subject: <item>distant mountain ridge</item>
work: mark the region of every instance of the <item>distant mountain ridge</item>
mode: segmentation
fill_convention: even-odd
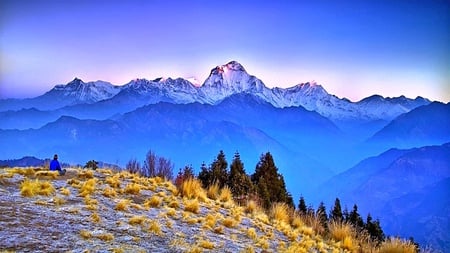
[[[357,120],[370,121],[382,119],[388,121],[419,106],[428,104],[430,101],[421,97],[410,99],[402,96],[397,98],[384,98],[380,96],[373,96],[357,102],[352,102],[347,99],[342,99],[330,94],[321,86],[313,82],[302,83],[289,88],[269,88],[258,78],[248,74],[242,65],[234,60],[226,64],[213,68],[202,86],[198,87],[184,78],[170,79],[159,78],[151,81],[144,79],[135,79],[122,86],[115,86],[107,82],[99,81],[86,83],[77,78],[65,85],[58,85],[44,95],[29,99],[8,99],[0,100],[0,111],[27,109],[33,107],[40,110],[54,110],[69,106],[99,103],[118,106],[119,105],[129,103],[130,111],[144,105],[162,102],[169,102],[179,104],[198,102],[204,104],[216,104],[233,94],[244,93],[250,93],[261,98],[276,107],[282,108],[296,106],[301,106],[309,110],[314,111],[334,121],[340,121]]]

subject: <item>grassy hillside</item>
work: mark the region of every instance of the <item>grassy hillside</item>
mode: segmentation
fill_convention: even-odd
[[[228,188],[220,189],[214,186],[206,190],[201,188],[199,181],[192,179],[186,180],[178,187],[161,178],[147,178],[126,172],[120,172],[104,169],[93,170],[69,169],[64,177],[40,168],[6,168],[0,170],[0,250],[44,252],[72,251],[77,252],[164,252],[398,252],[390,249],[400,252],[414,252],[413,246],[400,240],[389,240],[378,247],[363,239],[347,224],[334,223],[330,225],[329,232],[320,228],[318,218],[310,216],[302,216],[289,209],[283,204],[274,204],[270,210],[264,211],[252,200],[241,206],[236,204]]]

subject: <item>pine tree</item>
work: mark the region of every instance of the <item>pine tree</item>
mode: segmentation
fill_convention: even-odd
[[[333,209],[331,211],[330,216],[330,220],[332,220],[339,221],[339,222],[343,221],[343,216],[340,201],[338,197],[337,199],[336,197],[335,202]]]
[[[376,242],[378,244],[384,241],[385,237],[384,233],[380,225],[380,222],[377,218],[377,220],[373,222],[370,213],[369,213],[366,220],[365,228],[369,235],[372,241]]]
[[[287,192],[283,176],[278,173],[278,169],[275,165],[272,155],[268,152],[265,154],[261,155],[260,160],[256,166],[255,173],[251,175],[251,180],[256,186],[257,193],[262,202],[262,206],[266,208],[270,207],[272,203],[279,202],[283,202],[293,207],[293,200],[289,193]]]
[[[249,177],[245,172],[244,165],[241,160],[238,152],[236,152],[234,156],[233,160],[230,166],[230,172],[228,181],[228,185],[230,188],[233,194],[233,196],[237,197],[244,196],[248,195],[251,191],[253,186],[251,181]]]
[[[298,211],[302,214],[307,214],[307,207],[303,196],[301,196],[299,200]]]
[[[349,213],[349,222],[354,225],[354,227],[360,230],[364,228],[364,222],[359,213],[358,212],[358,208],[356,204],[353,206],[353,210]]]
[[[211,168],[211,183],[218,183],[219,187],[222,188],[227,184],[228,178],[228,169],[227,171],[228,164],[225,158],[225,154],[221,149],[217,157],[211,165],[210,170]]]
[[[207,188],[211,183],[212,179],[211,181],[212,176],[210,170],[206,165],[204,161],[201,166],[200,171],[198,177],[198,178],[202,183],[203,188]]]
[[[317,216],[320,222],[320,223],[325,231],[329,230],[328,229],[328,219],[326,210],[325,206],[323,202],[321,202],[316,212],[316,216]]]

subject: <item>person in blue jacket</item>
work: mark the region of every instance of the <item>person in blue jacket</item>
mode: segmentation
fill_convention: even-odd
[[[59,155],[55,154],[53,159],[50,163],[50,171],[59,171],[60,176],[61,175],[64,175],[66,172],[66,170],[61,168],[60,164],[58,160],[58,156]]]

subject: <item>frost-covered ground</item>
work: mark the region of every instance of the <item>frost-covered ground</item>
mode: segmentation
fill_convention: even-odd
[[[246,213],[244,208],[237,205],[232,201],[186,199],[180,196],[172,183],[155,178],[149,179],[126,173],[116,173],[106,170],[98,170],[94,173],[70,168],[65,176],[54,179],[50,177],[40,177],[38,182],[49,181],[55,190],[48,195],[22,196],[28,194],[21,192],[21,185],[23,181],[36,182],[34,172],[22,175],[11,169],[0,169],[0,250],[10,250],[18,252],[83,252],[87,250],[91,252],[263,252],[278,252],[282,251],[297,252],[301,249],[307,252],[341,252],[338,248],[333,248],[324,243],[319,236],[303,234],[301,229],[274,223],[261,213]],[[199,204],[198,210],[186,207],[195,202]]]

